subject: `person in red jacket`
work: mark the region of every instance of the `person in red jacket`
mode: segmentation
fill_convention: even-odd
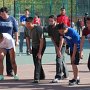
[[[63,23],[67,26],[70,27],[70,19],[69,19],[67,15],[66,17],[66,13],[65,8],[61,8],[60,13],[61,14],[57,16],[57,23]]]
[[[38,15],[35,15],[33,22],[33,23],[37,25],[41,25],[41,20]]]

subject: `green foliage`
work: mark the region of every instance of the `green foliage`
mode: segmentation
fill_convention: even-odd
[[[70,16],[71,6],[71,0],[15,0],[16,4],[15,9],[16,7],[16,15],[20,13],[23,14],[25,9],[28,8],[33,16],[34,16],[34,14],[38,13],[41,17],[43,15],[44,16],[48,16],[50,14],[57,14],[55,15],[59,14],[60,10],[61,7],[64,6],[66,8],[67,14],[68,15]],[[14,0],[0,0],[0,5],[2,8],[4,2],[4,6],[6,6],[10,9],[12,9],[14,6]],[[76,0],[72,0],[74,4],[73,6],[73,10],[75,13],[76,9],[75,11],[76,7],[75,6],[76,2],[75,4]]]

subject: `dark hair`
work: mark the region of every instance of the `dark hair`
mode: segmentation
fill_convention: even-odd
[[[88,13],[85,13],[85,15],[88,15]]]
[[[33,17],[27,17],[26,20],[26,22],[32,22],[33,21]]]
[[[87,21],[90,21],[90,16],[88,16],[87,19]]]
[[[56,16],[55,15],[51,15],[47,18],[51,18],[56,19]]]
[[[61,10],[61,11],[65,9],[63,6],[60,10]]]
[[[7,7],[2,7],[0,10],[0,12],[4,12],[8,13],[8,11]]]
[[[60,29],[64,29],[69,28],[63,23],[61,23],[57,25],[57,29],[59,30]]]
[[[29,9],[25,9],[25,11],[29,11]]]

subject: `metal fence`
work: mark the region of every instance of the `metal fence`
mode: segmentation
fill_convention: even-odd
[[[75,21],[76,19],[80,17],[83,18],[86,11],[87,12],[88,12],[90,16],[90,9],[89,11],[90,7],[90,0],[48,0],[48,2],[42,2],[41,4],[41,1],[46,1],[44,0],[37,0],[38,2],[38,3],[33,2],[36,1],[36,0],[4,0],[0,0],[0,7],[5,6],[7,6],[9,8],[10,14],[14,15],[16,18],[17,19],[19,20],[20,15],[23,15],[24,14],[24,10],[28,8],[30,10],[31,16],[35,16],[33,15],[38,14],[40,17],[42,21],[43,25],[45,25],[45,22],[47,21],[45,21],[48,16],[52,14],[58,15],[60,12],[60,8],[64,6],[66,9],[66,14]],[[33,1],[31,2],[29,1]]]
[[[15,8],[16,12],[15,10],[15,16],[16,18],[21,17],[19,16],[24,14],[24,10],[28,8],[30,10],[31,16],[35,16],[33,15],[38,14],[40,16],[42,23],[42,25],[45,25],[47,22],[47,17],[52,14],[55,14],[56,16],[60,13],[60,9],[61,7],[65,7],[66,8],[66,12],[69,17],[71,18],[71,12],[72,8],[71,10],[71,4],[73,7],[73,9],[76,8],[76,2],[75,0],[72,4],[70,1],[71,0],[59,0],[58,2],[54,2],[54,0],[50,0],[50,2],[46,3],[48,2],[40,3],[29,2],[26,0],[25,1],[24,3],[19,1],[19,0],[15,2]],[[75,16],[76,12],[75,9],[72,14],[74,14],[72,16]]]

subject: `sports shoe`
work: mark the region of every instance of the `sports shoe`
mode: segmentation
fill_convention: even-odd
[[[7,76],[12,77],[13,77],[13,73],[11,72],[12,73],[8,73]]]
[[[54,80],[53,79],[51,83],[59,83],[60,79],[56,78]]]
[[[13,75],[13,76],[15,80],[19,80],[19,77],[17,75]]]
[[[81,83],[80,82],[80,79],[77,79],[77,84]]]
[[[31,83],[39,83],[39,80],[35,80]]]
[[[18,56],[21,56],[22,54],[22,52],[19,52]]]
[[[80,79],[74,80],[76,79],[71,79],[73,80],[69,80],[69,85],[75,85],[80,83]]]
[[[0,80],[4,80],[4,76],[2,75],[0,75]]]
[[[30,55],[29,49],[27,52],[27,55]]]

